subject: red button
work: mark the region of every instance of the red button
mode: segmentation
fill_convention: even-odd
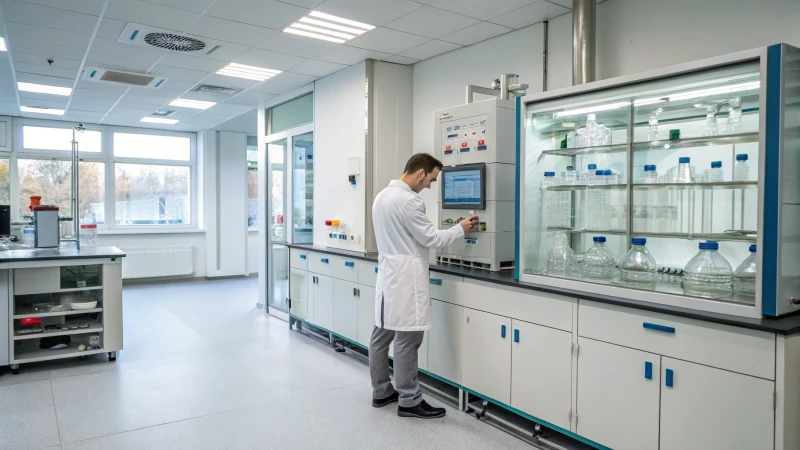
[[[461,145],[461,147],[467,147],[468,145],[468,143],[466,142],[462,142]]]
[[[449,145],[447,145],[446,148],[446,150],[450,150],[453,148]]]
[[[485,145],[485,141],[483,140],[479,140],[478,143],[478,145]]]

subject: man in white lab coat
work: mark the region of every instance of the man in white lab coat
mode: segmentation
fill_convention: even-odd
[[[433,408],[422,399],[418,378],[418,350],[423,340],[425,330],[430,329],[429,249],[442,248],[461,238],[477,224],[478,216],[473,216],[447,230],[438,230],[427,217],[425,204],[418,194],[436,180],[443,166],[441,162],[429,154],[414,154],[406,163],[405,172],[399,180],[393,180],[375,199],[372,213],[379,254],[378,273],[375,304],[375,326],[370,341],[369,360],[373,391],[373,407],[380,407],[398,401],[398,415],[402,417],[436,418],[445,416],[445,408]],[[394,341],[394,374],[396,389],[391,385],[388,354],[391,341]]]

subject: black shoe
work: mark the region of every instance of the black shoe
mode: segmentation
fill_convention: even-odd
[[[440,418],[446,416],[446,410],[443,408],[436,408],[429,405],[424,400],[414,407],[398,407],[398,416],[403,417],[410,417],[426,419]]]
[[[393,394],[383,399],[372,399],[372,406],[376,408],[380,408],[390,404],[398,401],[399,395],[396,391]]]

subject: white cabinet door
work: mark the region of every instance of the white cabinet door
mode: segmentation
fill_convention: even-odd
[[[290,273],[290,297],[291,301],[290,308],[290,313],[294,316],[305,320],[309,320],[308,297],[308,287],[309,285],[307,281],[308,272],[303,270],[292,267]]]
[[[773,402],[774,382],[692,363],[664,357],[662,361],[661,404],[661,450],[708,449],[745,450],[773,448],[774,413]]]
[[[602,445],[618,450],[656,450],[659,445],[659,430],[660,356],[580,337],[579,342],[577,404],[577,434]],[[703,447],[689,446],[684,448],[699,448]]]
[[[361,292],[358,298],[358,306],[357,321],[358,325],[357,338],[357,342],[369,348],[371,336],[375,325],[375,288],[359,284],[358,287]]]
[[[314,277],[312,281],[313,303],[314,319],[313,323],[329,331],[333,331],[333,278],[328,276],[312,273],[309,275]]]
[[[428,371],[434,374],[457,384],[461,384],[461,375],[462,367],[461,354],[463,307],[432,299],[431,310],[431,328],[429,332],[428,353]]]
[[[348,339],[356,341],[358,333],[358,284],[349,281],[338,279],[333,279],[333,326],[332,331]]]
[[[511,406],[540,419],[565,429],[570,430],[570,414],[572,394],[572,353],[571,349],[572,339],[571,333],[512,319],[512,361],[511,384]]]
[[[469,389],[505,404],[510,404],[511,356],[511,319],[505,317],[465,308],[463,312],[462,353],[462,384]]]

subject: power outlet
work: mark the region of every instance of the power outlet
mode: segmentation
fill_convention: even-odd
[[[352,234],[351,233],[350,238],[351,243],[360,243],[361,241],[361,237],[360,235]]]

